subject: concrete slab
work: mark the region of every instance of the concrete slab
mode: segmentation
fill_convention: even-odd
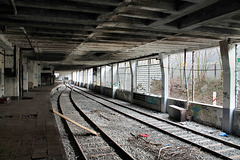
[[[173,105],[169,105],[168,110],[169,117],[174,119],[180,122],[186,121],[186,109]]]
[[[58,130],[53,113],[51,112],[50,91],[55,86],[42,86],[38,88],[30,90],[28,93],[23,93],[28,97],[32,97],[32,99],[26,99],[17,101],[13,101],[9,104],[0,104],[0,160],[3,159],[20,159],[18,160],[25,159],[55,159],[62,160],[66,159],[65,153]]]

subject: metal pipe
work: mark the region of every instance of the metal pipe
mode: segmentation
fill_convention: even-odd
[[[27,39],[28,42],[33,51],[34,54],[37,60],[40,61],[39,58],[38,58],[33,45],[32,44],[26,31],[24,27],[20,26],[20,27],[9,26],[5,26],[6,33],[9,29],[16,30],[22,30]]]
[[[10,3],[14,11],[14,15],[17,15],[17,11],[16,6],[14,0],[9,0]]]
[[[38,58],[34,48],[30,40],[26,31],[24,27],[19,27],[23,32],[27,39],[29,44],[32,49],[35,56],[38,61],[39,61],[39,58]]]

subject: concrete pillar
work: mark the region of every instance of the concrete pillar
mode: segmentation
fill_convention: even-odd
[[[81,82],[80,81],[80,71],[78,71],[80,70],[76,71],[76,81],[78,86],[79,86]]]
[[[5,56],[5,69],[9,70],[7,74],[5,74],[4,86],[5,84],[5,96],[9,96],[13,99],[17,99],[18,100],[20,95],[19,94],[19,62],[20,48],[16,46],[15,45],[13,53],[12,51],[4,53],[8,56]]]
[[[233,111],[235,108],[235,47],[233,44],[229,44],[228,41],[221,41],[220,44],[220,49],[222,61],[223,69],[223,109],[222,128],[223,130],[228,133],[231,133],[232,127]]]
[[[167,111],[167,100],[169,95],[169,91],[168,87],[169,83],[168,78],[168,55],[164,53],[160,53],[159,56],[161,69],[162,75],[161,73],[162,77],[162,93],[161,108],[161,112],[166,113]]]
[[[118,73],[117,72],[118,68],[118,64],[113,64],[112,67],[112,85],[113,87],[112,98],[115,98],[115,93],[118,88],[119,81],[118,80]]]
[[[73,71],[72,74],[72,79],[75,84],[76,81],[76,71]]]
[[[135,61],[129,61],[130,66],[131,78],[131,101],[133,104],[133,93],[136,89],[136,82],[135,84],[136,80],[136,72],[137,62]]]
[[[0,47],[0,54],[1,52],[0,57],[0,97],[4,96],[4,56],[5,50],[4,49]]]
[[[111,64],[111,87],[112,93],[112,97],[113,99],[114,86],[113,85],[114,81],[113,78],[114,80],[113,73],[114,75],[113,70],[113,64]]]
[[[40,63],[38,63],[38,69],[37,67],[38,73],[38,86],[41,86],[41,75],[42,67]]]
[[[102,66],[100,66],[100,83],[101,95],[103,93],[102,82]]]
[[[83,84],[87,84],[88,82],[88,70],[86,68],[84,76],[85,78],[85,83]]]
[[[22,60],[23,66],[23,91],[26,92],[28,91],[28,61],[26,57],[23,57],[23,62]]]
[[[38,65],[36,61],[29,61],[28,66],[28,72],[29,70],[28,75],[28,85],[29,89],[36,88],[38,87]]]
[[[5,52],[3,48],[0,47],[0,54],[1,52],[0,57],[0,97],[4,96],[4,52]]]
[[[34,73],[33,86],[35,88],[39,87],[38,86],[38,72],[39,74],[38,69],[38,64],[35,60],[34,62],[33,69]]]

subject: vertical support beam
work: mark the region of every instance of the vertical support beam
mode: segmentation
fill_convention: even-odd
[[[187,107],[188,109],[189,100],[189,96],[188,83],[187,76],[186,67],[187,55],[187,51],[188,50],[184,49],[184,72],[185,84],[186,92],[187,96],[186,94],[187,98]]]
[[[89,87],[88,80],[88,69],[86,69],[86,78],[85,82],[87,85],[87,89],[89,89],[88,85]]]
[[[100,85],[101,95],[103,93],[102,82],[102,66],[100,66]]]
[[[23,97],[23,61],[22,50],[20,47],[19,58],[19,96],[22,97]]]
[[[40,63],[38,61],[38,86],[41,86],[41,79],[42,67]],[[55,74],[51,73],[50,82],[50,84],[53,84],[54,83],[52,75],[53,75]],[[52,68],[51,67],[51,69],[52,69]]]
[[[148,77],[148,84],[147,93],[150,94],[150,82],[151,84],[150,75],[150,68],[151,60],[149,59],[147,60],[148,66],[147,64],[148,70],[148,75],[147,73]]]
[[[221,41],[220,44],[220,48],[222,61],[223,69],[223,113],[222,128],[225,132],[230,133],[231,133],[232,127],[233,111],[235,107],[235,48],[233,44],[229,44],[229,42],[227,41]]]
[[[133,85],[133,68],[132,64],[133,66],[131,59],[129,62],[130,66],[131,80],[131,88],[130,92],[131,98],[131,103],[133,103],[133,88],[134,90]]]
[[[23,57],[23,90],[24,92],[28,92],[28,61],[26,57]]]
[[[118,62],[117,64],[113,64],[112,67],[113,67],[112,70],[112,79],[113,77],[112,84],[113,82],[112,86],[113,86],[112,98],[115,98],[115,93],[118,88],[119,81],[118,80]]]
[[[114,90],[113,85],[113,64],[111,64],[111,83],[110,81],[111,85],[111,89],[112,93],[110,94],[112,94],[112,98],[113,98],[113,94]]]
[[[195,67],[194,68],[195,62],[194,50],[192,53],[192,100],[194,103],[194,96],[195,84],[194,77],[195,79],[194,75],[194,71]]]
[[[169,92],[168,89],[169,91],[168,85],[169,87],[168,74],[168,55],[164,53],[160,53],[159,56],[161,69],[162,75],[161,73],[162,77],[162,93],[161,108],[161,112],[166,113],[167,111],[167,101]]]
[[[137,76],[136,78],[137,74],[136,76],[137,70],[136,71],[137,65],[137,61],[129,61],[130,65],[131,75],[131,101],[133,104],[133,96],[134,92],[136,89],[136,85],[137,79],[136,81]]]

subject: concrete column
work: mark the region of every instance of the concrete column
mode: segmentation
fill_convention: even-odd
[[[133,104],[133,92],[135,91],[136,87],[136,82],[135,84],[136,80],[136,65],[137,65],[136,61],[129,61],[131,74],[131,101]]]
[[[38,87],[38,72],[39,74],[38,69],[38,63],[35,61],[34,60],[33,67],[34,74],[33,77],[34,75],[33,83],[33,87],[36,88]]]
[[[23,91],[26,92],[28,91],[28,62],[26,57],[23,57],[23,62],[22,60],[23,66]]]
[[[222,128],[223,130],[228,133],[231,133],[232,127],[233,111],[235,108],[235,47],[233,44],[229,44],[228,41],[221,41],[220,44],[220,49],[222,61],[223,69],[223,109]]]
[[[76,71],[76,80],[78,87],[80,83],[80,71],[78,71],[80,70]]]
[[[5,75],[5,81],[4,79],[5,87],[5,96],[9,96],[13,99],[17,99],[18,100],[20,95],[19,94],[19,62],[20,48],[16,46],[15,45],[13,53],[12,51],[4,53],[8,56],[5,56],[5,68],[9,69],[8,70],[8,74]]]
[[[114,80],[113,73],[114,75],[113,70],[113,64],[111,64],[111,87],[112,93],[112,97],[113,99],[114,86],[113,87]]]
[[[29,89],[36,88],[38,87],[38,65],[36,61],[29,61],[28,66],[28,72],[29,70],[28,75],[28,85]]]
[[[161,73],[162,77],[162,93],[161,108],[161,112],[166,113],[167,111],[167,101],[169,93],[168,91],[169,91],[168,87],[169,83],[168,78],[168,55],[164,53],[160,53],[159,56],[161,69],[162,75]]]
[[[76,80],[76,71],[73,71],[72,74],[73,81],[75,84]]]
[[[88,70],[86,68],[85,73],[85,84],[89,83],[88,82]]]
[[[0,47],[0,54],[1,52],[0,57],[0,97],[4,96],[4,53],[5,53],[4,49]]]
[[[37,71],[38,75],[38,86],[41,86],[41,72],[42,68],[40,63],[38,63],[38,69],[37,67],[38,73]]]
[[[100,83],[101,95],[103,93],[102,82],[102,66],[100,66]]]
[[[118,80],[118,76],[117,72],[118,68],[118,64],[113,64],[112,67],[112,85],[113,87],[112,98],[115,98],[115,93],[118,88],[118,84],[119,84]]]

